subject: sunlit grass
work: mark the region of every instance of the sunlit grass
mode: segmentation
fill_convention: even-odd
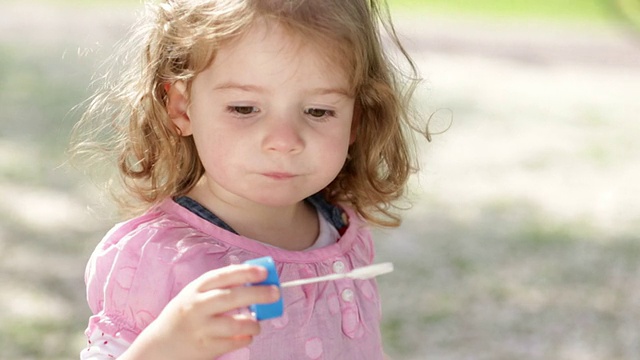
[[[50,360],[61,359],[69,359],[71,355],[78,354],[83,344],[81,337],[77,330],[80,325],[77,322],[69,321],[34,320],[15,319],[6,321],[0,328],[0,353],[3,359],[46,359]]]
[[[477,358],[570,359],[562,356],[571,347],[580,345],[582,338],[571,336],[574,326],[582,326],[583,335],[593,340],[586,352],[596,355],[592,359],[608,359],[625,346],[615,344],[615,336],[625,316],[619,309],[638,293],[625,283],[636,282],[640,252],[640,244],[625,236],[611,237],[580,222],[571,223],[555,220],[525,203],[506,202],[504,207],[488,206],[477,211],[484,215],[471,221],[433,214],[456,213],[432,203],[432,215],[422,219],[415,219],[406,224],[407,231],[399,238],[380,237],[377,246],[384,261],[388,251],[396,251],[396,273],[378,279],[385,303],[383,323],[386,351],[396,358],[404,358],[416,348],[431,348],[428,358]],[[411,245],[411,251],[387,250]],[[592,350],[599,346],[603,348],[602,353]],[[442,217],[447,221],[433,220]],[[441,233],[438,226],[447,230]]]
[[[518,18],[599,21],[612,18],[610,6],[607,2],[612,0],[571,0],[567,1],[549,0],[534,1],[530,0],[388,0],[391,6],[398,9],[417,9],[426,12],[449,14],[463,14],[467,15]]]

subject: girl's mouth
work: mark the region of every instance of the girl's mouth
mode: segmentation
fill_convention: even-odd
[[[295,177],[296,175],[290,173],[282,172],[270,172],[266,173],[263,173],[264,176],[277,180],[285,180],[290,179]]]

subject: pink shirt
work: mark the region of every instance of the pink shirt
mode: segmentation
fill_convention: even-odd
[[[88,264],[85,277],[89,305],[94,315],[90,319],[87,335],[115,339],[125,344],[132,343],[141,331],[154,320],[169,301],[187,284],[207,271],[259,257],[270,256],[274,258],[281,282],[348,271],[354,268],[371,264],[374,256],[372,238],[363,220],[349,208],[345,209],[349,219],[349,226],[338,242],[331,245],[306,251],[289,251],[267,245],[229,232],[214,225],[168,199],[141,216],[115,226],[104,238],[93,253]],[[376,280],[354,280],[346,279],[282,289],[284,316],[261,322],[262,330],[249,347],[225,355],[217,359],[359,359],[374,360],[383,358],[379,326],[381,314]]]

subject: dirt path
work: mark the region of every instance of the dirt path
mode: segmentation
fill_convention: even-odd
[[[486,20],[464,17],[456,19],[436,17],[418,18],[400,14],[398,25],[400,32],[406,35],[413,50],[441,54],[479,56],[488,58],[509,60],[515,63],[546,66],[563,64],[570,65],[588,65],[596,67],[627,67],[636,68],[640,66],[640,35],[631,28],[601,24],[572,23],[560,24],[551,22],[528,20]]]
[[[456,20],[432,18],[419,20],[409,17],[398,23],[399,33],[406,34],[409,51],[414,53],[426,83],[421,90],[427,114],[439,109],[452,109],[455,123],[449,132],[436,139],[425,161],[425,181],[444,188],[427,190],[430,196],[441,197],[452,203],[461,202],[463,207],[474,201],[512,196],[529,200],[553,214],[574,217],[587,216],[612,231],[622,223],[632,227],[640,215],[639,198],[640,158],[640,148],[633,139],[640,129],[637,120],[640,104],[636,99],[640,91],[640,36],[619,28],[598,26],[505,22],[484,23],[478,19]],[[448,115],[448,111],[435,111],[436,117]]]

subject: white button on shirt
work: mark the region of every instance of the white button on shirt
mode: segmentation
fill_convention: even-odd
[[[349,289],[346,289],[342,291],[341,295],[342,299],[346,302],[350,302],[353,301],[354,297],[354,293],[353,290]]]
[[[335,274],[340,274],[345,272],[345,266],[343,262],[338,260],[334,262],[332,267]]]

